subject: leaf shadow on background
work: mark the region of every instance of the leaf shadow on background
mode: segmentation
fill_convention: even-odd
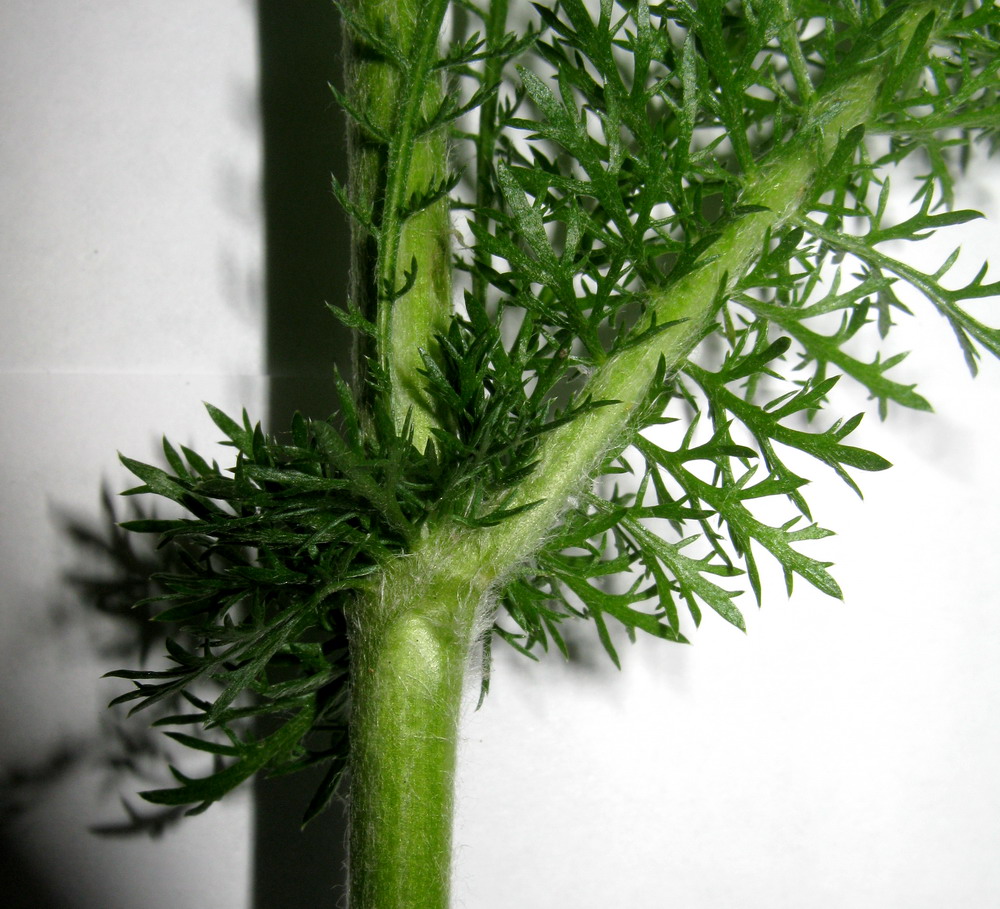
[[[101,492],[101,516],[97,519],[59,510],[53,516],[62,537],[68,541],[85,570],[66,570],[61,579],[67,595],[64,603],[48,612],[49,632],[60,634],[82,628],[95,652],[108,666],[122,661],[140,663],[161,647],[169,627],[149,621],[151,609],[134,604],[155,592],[156,584],[149,575],[170,569],[177,555],[170,550],[154,551],[151,540],[140,540],[117,526],[122,519],[148,517],[137,503],[123,507],[108,488]],[[83,772],[98,772],[108,792],[132,793],[148,784],[150,767],[165,769],[167,757],[163,736],[149,727],[149,719],[127,723],[124,710],[112,710],[97,716],[87,732],[65,733],[27,763],[5,762],[0,771],[0,878],[3,882],[4,905],[17,909],[62,909],[68,905],[23,859],[18,845],[19,821],[64,784]],[[90,827],[90,832],[104,836],[160,835],[181,818],[183,810],[143,807],[137,798],[122,797],[121,819]]]
[[[328,313],[324,303],[341,304],[347,294],[348,226],[330,190],[330,174],[346,175],[345,125],[327,84],[341,81],[342,41],[334,4],[299,0],[256,0],[260,71],[259,105],[263,146],[262,194],[265,238],[265,360],[269,383],[269,408],[261,420],[269,430],[280,433],[296,410],[313,417],[326,417],[334,410],[333,364],[349,375],[350,349],[342,327]],[[152,592],[150,574],[169,569],[170,549],[156,550],[117,527],[119,521],[142,517],[105,488],[100,518],[55,514],[61,532],[89,568],[63,578],[76,614],[55,622],[102,617],[112,627],[111,638],[97,645],[110,665],[138,665],[146,655],[160,651],[167,628],[148,621],[149,611],[132,606]],[[300,819],[318,783],[317,775],[304,772],[289,777],[256,781],[250,902],[251,909],[278,909],[293,905],[332,905],[344,888],[346,872],[346,819],[339,801],[302,831]],[[148,786],[150,767],[166,768],[164,735],[150,728],[148,715],[126,724],[123,712],[99,718],[87,739],[61,742],[29,765],[4,767],[0,773],[0,877],[17,888],[4,887],[5,905],[50,909],[62,906],[6,846],[7,834],[16,830],[16,820],[45,793],[85,767],[107,774],[114,790],[127,794]],[[134,798],[124,801],[121,819],[91,829],[103,836],[160,835],[183,818],[183,809],[157,809]]]

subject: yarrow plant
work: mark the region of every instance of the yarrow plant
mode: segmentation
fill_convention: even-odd
[[[333,189],[353,222],[350,298],[331,307],[356,342],[352,381],[335,376],[340,411],[326,421],[295,416],[289,432],[274,434],[208,407],[236,460],[226,469],[164,441],[167,470],[122,458],[141,483],[128,494],[154,494],[181,506],[185,516],[133,521],[126,526],[176,548],[175,570],[160,577],[159,621],[171,623],[167,668],[111,672],[135,684],[116,701],[157,708],[170,737],[217,757],[216,773],[143,794],[150,803],[203,809],[255,774],[327,768],[305,819],[325,809],[350,769],[350,906],[355,909],[447,906],[457,722],[465,677],[479,654],[486,693],[491,647],[499,641],[532,658],[552,648],[569,656],[562,629],[587,621],[617,665],[616,627],[680,643],[706,607],[742,628],[738,594],[763,597],[759,559],[776,559],[790,588],[795,578],[840,598],[830,566],[799,546],[829,534],[811,519],[800,452],[856,489],[856,473],[889,467],[881,456],[850,444],[861,415],[830,414],[830,391],[843,377],[887,411],[930,408],[901,369],[890,330],[910,312],[899,290],[909,284],[951,330],[973,372],[983,352],[1000,355],[1000,335],[975,310],[1000,290],[983,268],[965,284],[950,277],[958,253],[925,270],[897,257],[889,241],[915,241],[980,215],[952,208],[953,189],[975,141],[995,151],[1000,117],[1000,9],[991,3],[780,0],[555,0],[509,11],[508,0],[343,0],[347,87],[336,95],[351,120],[349,182]],[[912,214],[893,221],[888,168],[912,156],[923,168]],[[514,13],[532,25],[512,32]]]

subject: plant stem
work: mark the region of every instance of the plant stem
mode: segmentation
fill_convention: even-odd
[[[352,685],[349,885],[351,909],[393,909],[447,906],[450,880],[452,806],[458,715],[475,602],[445,578],[432,573],[433,582],[417,585],[408,573],[397,571],[404,579],[396,583],[388,572],[377,589],[354,604],[350,614]],[[421,393],[422,350],[433,352],[433,336],[446,331],[452,311],[449,200],[445,197],[414,213],[406,211],[412,198],[435,190],[447,177],[447,150],[443,128],[423,131],[420,125],[433,117],[444,97],[440,77],[432,70],[439,57],[437,43],[448,0],[352,0],[347,7],[356,42],[347,60],[348,102],[365,117],[375,136],[356,128],[352,137],[351,198],[361,212],[370,212],[378,228],[375,237],[355,226],[351,280],[356,303],[376,326],[375,351],[360,350],[359,367],[371,356],[388,386],[390,410],[398,431],[409,421],[415,445],[422,450],[436,422]],[[356,387],[364,389],[368,380],[362,375]]]
[[[459,708],[478,599],[461,578],[434,571],[419,580],[412,575],[413,564],[408,560],[397,563],[398,571],[385,578],[379,590],[357,604],[352,614],[352,680],[350,840],[350,909],[443,909],[449,905],[453,796]]]
[[[367,135],[357,127],[352,131],[350,196],[360,211],[373,213],[379,226],[377,239],[356,227],[352,250],[352,293],[357,304],[377,326],[375,357],[390,387],[390,405],[397,428],[410,418],[415,446],[422,450],[435,421],[421,393],[422,350],[432,351],[434,336],[447,330],[452,310],[449,200],[445,197],[415,213],[407,213],[409,200],[439,188],[448,175],[446,136],[441,126],[421,135],[421,122],[432,118],[443,100],[441,78],[432,70],[438,59],[438,39],[449,0],[351,0],[347,7],[355,26],[386,41],[387,49],[367,47],[360,33],[348,54],[346,77],[350,105],[363,114],[376,136]],[[359,366],[365,364],[365,351],[356,358]],[[397,294],[409,284],[406,294]]]

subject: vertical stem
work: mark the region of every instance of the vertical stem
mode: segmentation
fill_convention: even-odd
[[[416,586],[409,572],[399,572],[399,582],[389,577],[377,593],[357,604],[352,623],[352,681],[350,845],[350,908],[359,909],[447,909],[449,902],[454,778],[459,712],[477,599],[467,584],[441,576]]]
[[[411,558],[386,573],[378,590],[358,599],[351,612],[352,709],[349,883],[351,909],[446,909],[449,900],[454,777],[458,718],[476,597],[431,569],[417,575]],[[411,200],[436,191],[448,177],[445,128],[425,129],[444,99],[437,44],[449,0],[347,0],[345,7],[351,36],[346,74],[349,104],[358,119],[351,136],[350,199],[363,214],[371,213],[372,233],[356,224],[352,253],[352,291],[355,303],[376,327],[376,337],[362,340],[357,364],[360,372],[375,364],[397,429],[409,419],[415,445],[423,450],[436,420],[422,394],[422,349],[433,354],[435,334],[446,332],[451,315],[450,208],[446,197],[413,213]],[[373,405],[371,385],[362,373],[357,386]]]
[[[361,212],[371,212],[379,231],[376,238],[357,225],[352,250],[352,297],[377,328],[376,340],[363,340],[357,363],[362,372],[368,359],[376,361],[389,385],[390,405],[397,428],[410,418],[417,447],[423,449],[435,420],[421,392],[422,349],[432,351],[434,336],[446,330],[451,314],[450,202],[445,197],[411,215],[407,209],[411,199],[433,192],[448,176],[446,135],[443,126],[423,133],[420,126],[436,113],[444,97],[441,76],[433,69],[439,58],[437,44],[448,0],[351,0],[346,6],[351,23],[346,77],[350,106],[365,117],[369,130],[357,123],[352,130],[350,196]],[[384,47],[370,46],[371,39],[384,43]]]

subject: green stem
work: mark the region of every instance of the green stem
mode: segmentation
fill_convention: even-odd
[[[449,903],[454,778],[459,711],[465,670],[473,639],[474,618],[479,598],[460,577],[433,570],[419,579],[413,575],[414,565],[408,560],[396,564],[401,570],[387,576],[379,590],[357,604],[352,615],[352,679],[350,843],[350,909],[446,909]]]
[[[433,572],[434,584],[418,588],[409,575],[399,584],[387,573],[377,591],[359,600],[351,611],[352,712],[349,885],[351,909],[444,908],[448,903],[453,786],[459,704],[476,599]],[[376,338],[359,351],[358,366],[375,361],[388,388],[390,412],[398,430],[409,420],[415,446],[423,449],[436,422],[421,393],[422,350],[433,351],[433,336],[446,331],[452,309],[449,199],[444,198],[413,214],[407,211],[411,199],[435,190],[448,176],[445,130],[422,131],[422,124],[433,117],[443,99],[441,78],[432,70],[439,58],[437,43],[448,0],[350,0],[347,10],[354,27],[347,69],[349,104],[366,119],[368,130],[357,126],[352,134],[350,199],[361,212],[370,212],[378,233],[372,236],[356,225],[352,253],[352,283],[355,302],[376,326]],[[369,385],[362,374],[358,388]]]
[[[363,350],[358,358],[359,367],[373,354],[389,384],[390,406],[397,428],[409,418],[416,446],[422,450],[436,422],[421,392],[423,362],[420,350],[433,350],[434,336],[447,330],[452,309],[451,286],[450,212],[447,197],[411,215],[407,211],[410,200],[434,190],[448,177],[446,134],[441,126],[421,135],[421,124],[435,114],[443,99],[442,79],[432,70],[439,58],[438,40],[449,0],[353,0],[348,7],[352,21],[368,34],[382,37],[393,50],[368,47],[359,32],[348,55],[347,78],[349,99],[353,110],[363,112],[376,136],[355,127],[352,137],[351,198],[362,212],[372,211],[379,229],[378,239],[356,228],[352,261],[352,292],[357,304],[377,326],[376,351]]]

